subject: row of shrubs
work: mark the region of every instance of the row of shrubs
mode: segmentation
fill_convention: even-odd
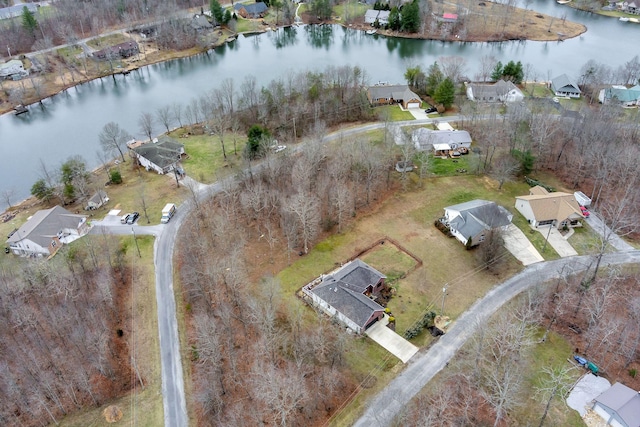
[[[421,320],[405,331],[404,338],[409,340],[414,338],[418,336],[424,329],[434,325],[434,320],[436,316],[436,312],[430,311],[423,316]]]

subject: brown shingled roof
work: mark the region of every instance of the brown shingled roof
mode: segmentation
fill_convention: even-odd
[[[515,199],[527,200],[529,203],[537,221],[554,220],[561,222],[571,217],[583,218],[580,207],[573,194],[558,192],[545,194],[535,194],[524,196],[519,196]]]

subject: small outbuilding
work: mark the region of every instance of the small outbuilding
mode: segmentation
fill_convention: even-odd
[[[99,208],[106,204],[109,200],[107,193],[103,190],[98,190],[92,197],[88,199],[87,204],[85,207],[85,210],[94,210]]]

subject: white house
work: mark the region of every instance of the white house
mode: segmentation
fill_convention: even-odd
[[[599,102],[605,104],[616,104],[628,107],[640,105],[640,84],[630,88],[620,85],[615,85],[611,87],[603,89],[599,92]]]
[[[511,81],[499,80],[492,84],[470,83],[466,83],[466,94],[469,100],[473,101],[488,102],[503,102],[505,103],[520,102],[524,99],[524,95],[520,89]]]
[[[56,206],[50,209],[38,211],[24,224],[10,235],[7,243],[10,249],[15,255],[26,256],[48,256],[54,254],[63,244],[67,244],[79,238],[88,231],[85,215],[73,214],[60,206]]]
[[[464,245],[474,246],[480,244],[485,239],[487,230],[501,229],[506,230],[514,216],[505,208],[493,202],[484,200],[475,200],[451,206],[445,208],[441,221],[448,226],[451,234]]]
[[[319,308],[328,315],[337,319],[348,328],[357,333],[362,333],[372,325],[384,317],[384,308],[374,300],[383,288],[386,276],[359,259],[355,259],[336,270],[320,277],[303,287],[302,292],[312,301],[314,306]]]
[[[592,409],[597,414],[605,421],[607,426],[622,427],[635,427],[640,426],[640,394],[634,390],[621,383],[615,383],[607,390],[594,399],[594,403]]]
[[[146,143],[135,147],[131,149],[134,156],[137,160],[139,164],[148,170],[154,170],[161,175],[172,171],[177,163],[185,152],[184,145],[179,143],[171,138],[166,136],[162,136],[151,143]]]
[[[573,194],[558,192],[551,193],[539,186],[531,187],[529,195],[516,197],[515,207],[527,220],[532,226],[536,227],[550,225],[560,228],[565,226],[570,227],[581,226],[580,219],[584,218],[578,202]]]

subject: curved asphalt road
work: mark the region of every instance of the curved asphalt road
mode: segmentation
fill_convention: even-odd
[[[588,256],[562,258],[558,260],[533,264],[493,289],[458,318],[446,334],[442,336],[428,351],[418,354],[411,359],[405,370],[387,385],[368,405],[367,409],[354,426],[359,427],[390,426],[395,418],[409,402],[446,364],[483,323],[504,304],[525,290],[559,276],[563,266],[571,266],[573,272],[584,271],[593,259]],[[605,254],[601,262],[613,265],[640,263],[640,250]]]

